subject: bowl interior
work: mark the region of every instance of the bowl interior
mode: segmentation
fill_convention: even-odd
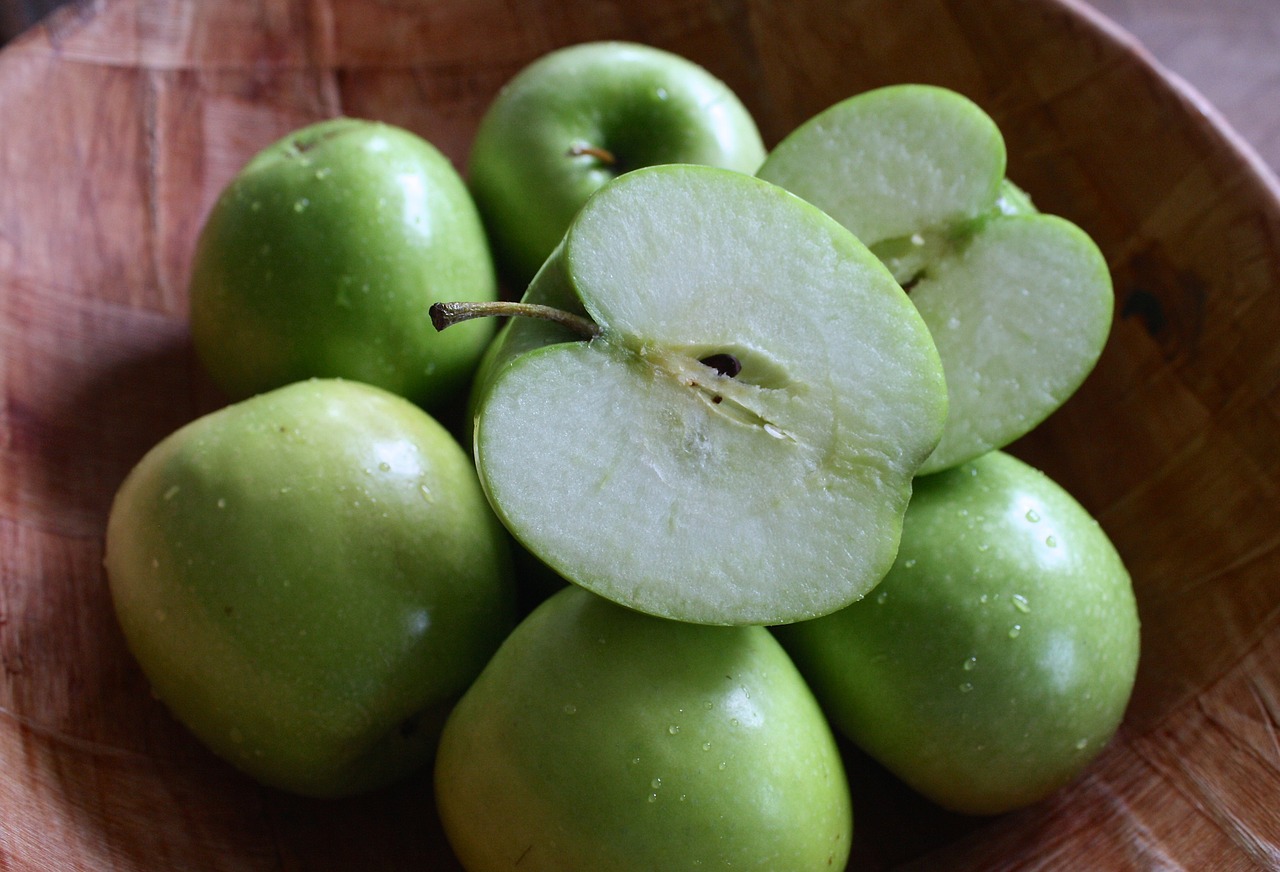
[[[964,819],[932,809],[849,748],[858,822],[853,869],[914,863],[976,869],[1073,862],[1075,868],[1127,867],[1159,856],[1187,865],[1248,855],[1246,836],[1271,829],[1251,759],[1271,760],[1262,783],[1276,788],[1275,752],[1266,739],[1280,709],[1275,657],[1280,596],[1274,503],[1280,487],[1276,387],[1280,372],[1280,210],[1276,184],[1194,96],[1159,74],[1129,39],[1073,0],[807,0],[656,0],[648,3],[467,0],[183,4],[167,1],[75,6],[0,53],[0,524],[0,819],[0,858],[15,868],[456,869],[436,825],[427,776],[360,800],[316,804],[255,787],[205,752],[152,699],[115,626],[101,568],[102,531],[111,497],[127,470],[162,436],[223,402],[194,363],[187,334],[185,289],[193,240],[214,197],[251,154],[293,128],[338,113],[383,119],[423,134],[462,167],[479,117],[500,86],[523,65],[558,45],[609,37],[647,42],[693,58],[727,81],[756,115],[769,145],[821,108],[869,87],[916,80],[965,92],[995,116],[1008,140],[1010,175],[1043,209],[1076,221],[1100,243],[1116,278],[1116,319],[1104,358],[1079,394],[1013,451],[1051,474],[1097,516],[1131,566],[1144,626],[1143,662],[1122,734],[1079,782],[1039,806],[994,820]]]

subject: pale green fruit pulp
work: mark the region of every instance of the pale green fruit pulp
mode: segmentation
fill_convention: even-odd
[[[937,442],[945,412],[945,390],[935,349],[915,308],[873,255],[828,217],[783,190],[741,174],[701,167],[664,167],[637,171],[620,178],[591,200],[530,291],[529,299],[560,300],[572,295],[603,331],[592,342],[572,341],[558,328],[520,322],[506,329],[479,382],[475,449],[482,480],[498,513],[521,542],[560,574],[602,595],[645,612],[702,623],[779,623],[826,613],[861,596],[879,581],[893,559],[913,473]],[[698,361],[719,352],[735,354],[742,372],[731,379]]]
[[[1115,301],[1105,258],[1084,232],[1063,219],[1037,215],[1029,197],[1005,179],[1006,150],[997,126],[978,106],[957,93],[930,86],[906,85],[877,89],[836,104],[799,127],[773,150],[758,175],[795,193],[832,215],[879,255],[916,302],[941,354],[949,391],[949,420],[941,443],[919,472],[936,472],[1004,446],[1042,422],[1077,390],[1096,363],[1109,331]]]

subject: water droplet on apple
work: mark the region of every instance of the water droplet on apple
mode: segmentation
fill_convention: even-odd
[[[225,498],[218,498],[216,505],[218,509],[225,509],[227,504]]]
[[[716,768],[720,771],[724,771],[727,767],[727,761],[721,761]]]
[[[1045,542],[1046,546],[1050,548],[1055,548],[1057,545],[1057,541],[1055,537],[1051,535],[1045,538]]]
[[[678,724],[673,724],[668,727],[668,733],[672,735],[676,735],[680,732],[680,728]]]
[[[648,797],[648,802],[652,803],[656,802],[658,797],[656,793],[651,793]]]
[[[904,561],[903,567],[909,569],[914,568],[917,564],[916,559],[912,558]]]
[[[971,671],[977,666],[977,659],[976,655],[972,655],[964,661],[962,667],[964,671]]]
[[[985,605],[989,602],[990,598],[988,594],[985,593],[979,596],[979,603]]]
[[[173,485],[163,494],[163,499],[167,501],[170,500],[179,493],[180,489],[179,485]]]
[[[1027,598],[1020,594],[1014,594],[1012,597],[1012,602],[1017,610],[1024,613],[1029,613],[1031,610]]]
[[[650,785],[655,791],[661,788],[662,782],[661,777],[654,777],[650,783]]]
[[[322,181],[328,177],[332,172],[332,167],[323,167],[316,170],[315,177],[317,180]]]
[[[1088,738],[1080,738],[1075,744],[1075,748],[1078,750],[1083,750],[1087,747],[1088,743]]]
[[[710,751],[713,744],[709,741],[702,743],[702,751]]]
[[[887,600],[888,596],[888,592],[881,590],[877,595],[875,600],[877,604],[884,604]]]
[[[1033,508],[1027,510],[1025,517],[1028,522],[1035,523],[1039,522],[1041,518],[1037,511]]]
[[[576,714],[577,710],[576,705],[572,704],[566,704],[563,708],[564,713],[568,715]]]
[[[308,198],[302,197],[295,201],[293,208],[296,213],[301,213],[307,209],[310,204]]]
[[[963,693],[967,693],[971,692],[974,688],[973,684],[969,682],[964,682],[959,685],[959,690]]]
[[[1007,633],[1010,639],[1017,638],[1020,634],[1022,629],[1020,624],[1014,624]]]

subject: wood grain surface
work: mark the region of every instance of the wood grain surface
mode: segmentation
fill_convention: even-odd
[[[248,0],[241,2],[108,0],[67,7],[0,53],[0,870],[456,870],[441,837],[425,774],[371,797],[334,803],[307,802],[255,786],[201,749],[151,696],[115,625],[101,567],[103,526],[112,495],[128,469],[162,436],[223,402],[196,365],[187,337],[185,292],[192,242],[215,195],[251,154],[299,124],[341,113],[385,119],[424,134],[462,168],[478,116],[504,81],[531,59],[558,45],[606,37],[647,41],[702,62],[741,94],[772,143],[819,108],[869,87],[903,81],[929,81],[966,92],[995,116],[1009,140],[1010,173],[1043,208],[1079,222],[1102,246],[1116,278],[1116,323],[1102,362],[1077,396],[1014,451],[1049,472],[1100,518],[1132,569],[1144,627],[1143,659],[1133,702],[1119,737],[1076,783],[1040,805],[995,819],[966,819],[932,809],[849,748],[858,822],[853,870],[1280,869],[1280,453],[1280,185],[1210,104],[1152,65],[1151,53],[1079,0],[601,0],[588,4],[551,0]],[[1268,150],[1276,143],[1274,94],[1242,93],[1232,110]],[[1098,0],[1122,19],[1141,20],[1144,0]],[[1261,21],[1275,23],[1273,0],[1232,0],[1257,4]]]

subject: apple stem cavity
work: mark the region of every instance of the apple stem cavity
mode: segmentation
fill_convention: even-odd
[[[575,143],[567,150],[566,155],[570,157],[589,156],[606,165],[613,166],[617,164],[617,158],[613,153],[605,148],[584,143]]]
[[[429,314],[433,325],[438,332],[452,325],[480,317],[527,317],[550,321],[560,325],[588,340],[598,337],[601,333],[599,326],[589,319],[557,308],[538,304],[500,301],[470,302],[437,302],[430,307]]]

